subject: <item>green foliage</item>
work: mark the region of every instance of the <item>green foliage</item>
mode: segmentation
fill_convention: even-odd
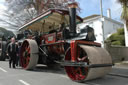
[[[119,28],[121,29],[117,29],[117,33],[120,35],[124,35],[124,28]]]
[[[124,31],[124,30],[125,29],[121,28],[117,30],[117,33],[114,33],[106,40],[109,41],[111,42],[111,45],[117,45],[124,46],[125,44]]]
[[[121,45],[121,42],[119,41],[115,41],[110,44],[112,45]]]

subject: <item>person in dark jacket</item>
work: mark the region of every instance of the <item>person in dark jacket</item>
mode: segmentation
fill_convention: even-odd
[[[15,68],[16,60],[18,54],[17,53],[18,53],[18,47],[17,44],[15,43],[15,38],[13,37],[13,38],[11,38],[11,43],[8,45],[8,48],[7,51],[8,51],[8,55],[9,55],[9,66],[11,68],[11,66],[13,66],[13,68]],[[12,64],[12,65],[11,64]]]

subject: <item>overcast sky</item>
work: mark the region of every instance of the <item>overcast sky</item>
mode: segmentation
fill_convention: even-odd
[[[3,13],[4,15],[4,10],[8,9],[7,8],[5,5],[5,0],[0,0],[0,18],[3,19],[4,18]],[[4,24],[0,22],[0,27],[3,27]]]
[[[1,13],[3,13],[4,10],[6,10],[6,6],[5,6],[5,0],[0,0],[0,15],[2,15]],[[1,17],[1,16],[0,17]]]
[[[77,0],[75,1],[79,2],[81,10],[82,11],[78,14],[82,17],[84,17],[89,16],[95,14],[100,14],[100,0]],[[111,15],[113,19],[120,21],[121,10],[121,6],[118,2],[117,4],[117,0],[103,0],[103,13],[105,17],[107,14],[107,9],[110,8],[111,10]],[[0,0],[0,19],[2,17],[3,19],[4,15],[3,17],[2,15],[4,11],[2,11],[7,9],[4,2],[6,1],[4,0]]]

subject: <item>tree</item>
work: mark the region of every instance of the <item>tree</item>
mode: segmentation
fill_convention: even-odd
[[[5,28],[0,27],[0,37],[1,39],[4,35],[5,38],[8,38],[10,36],[15,36],[13,32],[10,31],[5,29]]]
[[[121,29],[118,29],[116,33],[114,33],[106,40],[110,42],[110,45],[114,45],[125,46],[125,42],[124,33],[124,28],[119,28]]]
[[[123,19],[128,20],[128,0],[118,0],[122,5],[123,6],[122,17]]]
[[[127,29],[128,31],[128,0],[118,0],[119,3],[121,3],[123,8],[121,18],[122,16],[122,20],[123,18],[126,22]]]
[[[14,10],[16,13],[17,9],[16,11],[17,7],[19,9],[20,7],[20,10],[24,9],[22,10],[27,9],[34,8],[37,12],[37,14],[39,14],[43,12],[44,11],[45,11],[50,8],[65,8],[64,3],[67,3],[69,1],[67,0],[6,0],[9,4],[10,9]]]
[[[6,0],[7,3],[5,4],[9,7],[7,8],[9,9],[5,10],[5,14],[2,14],[6,17],[5,18],[1,18],[0,21],[4,23],[5,24],[7,24],[9,28],[16,29],[23,25],[25,23],[30,20],[36,16],[37,16],[36,10],[35,10],[32,8],[27,8],[28,4],[29,3],[25,1],[27,0]]]
[[[6,23],[10,26],[15,29],[20,27],[21,26],[25,23],[29,21],[35,17],[39,15],[43,12],[49,9],[50,8],[56,8],[67,9],[66,5],[64,5],[70,1],[74,2],[76,0],[6,0],[8,8],[8,10],[6,10],[6,12],[5,16],[7,17],[8,21],[6,21],[2,19],[0,19],[2,21],[5,23]]]

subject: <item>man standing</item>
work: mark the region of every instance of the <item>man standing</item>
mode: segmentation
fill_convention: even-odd
[[[8,46],[8,50],[6,51],[8,51],[9,59],[9,66],[11,69],[11,63],[14,69],[15,68],[16,60],[17,59],[18,47],[15,42],[15,38],[13,38],[15,37],[11,38],[11,42]]]

